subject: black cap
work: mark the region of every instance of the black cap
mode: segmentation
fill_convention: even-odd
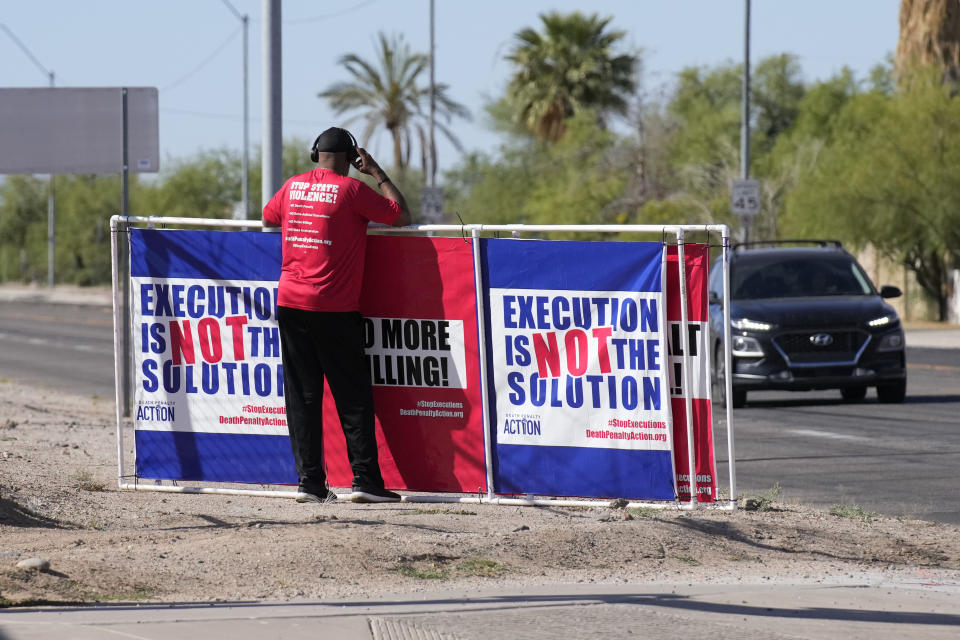
[[[345,129],[337,127],[330,127],[319,135],[314,145],[313,150],[319,152],[351,152],[357,144],[351,134]]]

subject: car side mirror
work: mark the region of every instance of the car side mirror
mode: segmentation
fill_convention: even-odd
[[[890,285],[883,285],[880,290],[880,296],[883,298],[893,298],[898,297],[902,295],[902,291],[898,287]]]
[[[718,304],[716,305],[722,304],[722,299],[716,291],[709,291],[708,297],[708,301],[710,305]]]

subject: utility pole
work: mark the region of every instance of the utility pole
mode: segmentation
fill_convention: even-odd
[[[429,49],[429,104],[428,141],[429,149],[427,155],[429,159],[428,174],[421,192],[421,215],[425,224],[441,223],[444,215],[444,204],[443,189],[436,186],[437,160],[435,137],[436,96],[435,69],[435,5],[434,0],[430,0],[429,7],[430,12],[429,27],[430,44]]]
[[[263,28],[262,58],[263,62],[263,139],[262,172],[262,201],[261,206],[265,206],[274,193],[279,190],[283,183],[282,172],[282,77],[281,54],[281,0],[263,0],[262,6]]]
[[[55,174],[51,173],[49,177],[48,210],[48,288],[54,288],[55,284],[55,246],[56,242],[55,229],[55,214],[56,210],[55,197]],[[49,84],[50,88],[54,88],[55,84],[55,75],[53,71],[49,71]]]
[[[745,0],[744,23],[744,56],[742,86],[742,106],[740,140],[741,170],[741,180],[749,180],[750,176],[750,20],[751,4],[750,0]],[[747,215],[741,217],[743,242],[749,241],[750,232],[754,216]]]
[[[242,219],[250,219],[249,172],[249,110],[248,106],[249,90],[248,71],[249,67],[248,60],[248,46],[249,16],[245,14],[240,14],[228,0],[222,0],[228,8],[243,24],[243,146],[242,169],[242,178],[241,182],[243,203],[242,208]]]
[[[47,277],[48,287],[53,288],[55,283],[55,175],[50,173],[48,191],[48,272]],[[31,52],[5,24],[0,23],[0,27],[38,68],[48,77],[50,89],[55,86],[55,75],[53,71],[46,69]]]
[[[430,149],[429,153],[430,161],[430,188],[436,188],[436,181],[437,163],[435,141],[435,53],[434,8],[434,0],[430,0],[430,53],[429,60],[430,82],[429,138]]]

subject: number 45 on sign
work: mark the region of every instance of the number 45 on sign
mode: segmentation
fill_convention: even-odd
[[[754,216],[758,214],[760,210],[760,184],[758,180],[735,180],[732,185],[731,194],[731,208],[733,215]]]

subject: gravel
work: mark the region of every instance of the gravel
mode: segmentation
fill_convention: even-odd
[[[380,596],[428,591],[575,583],[644,584],[685,581],[692,583],[876,583],[893,580],[956,580],[960,561],[960,527],[908,519],[885,519],[852,507],[832,514],[789,502],[773,502],[766,511],[631,509],[623,507],[512,507],[489,504],[297,504],[292,499],[118,490],[114,400],[76,396],[0,381],[0,606],[102,602],[187,602],[315,599]],[[44,570],[17,566],[33,558],[50,563]],[[128,460],[132,460],[131,437],[126,438]]]

